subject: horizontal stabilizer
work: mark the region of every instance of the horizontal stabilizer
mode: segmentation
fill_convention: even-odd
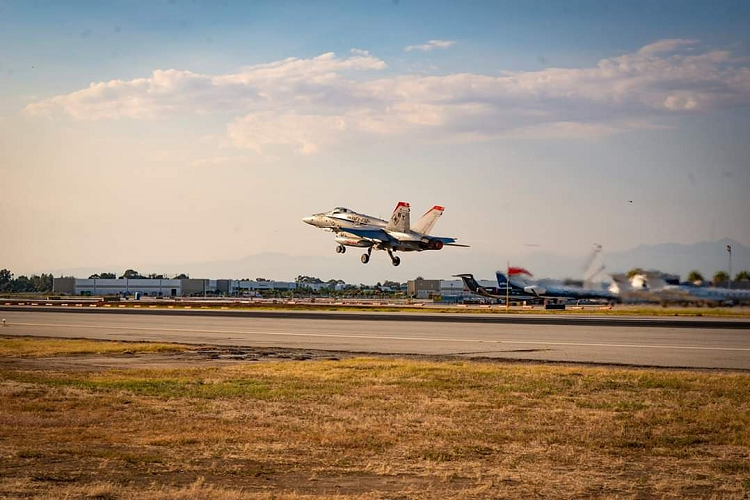
[[[444,237],[432,237],[431,239],[434,241],[439,241],[444,245],[460,247],[469,247],[469,245],[460,244],[456,243],[456,238]]]

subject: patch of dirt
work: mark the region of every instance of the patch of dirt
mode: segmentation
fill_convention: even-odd
[[[68,484],[85,485],[100,482],[105,477],[106,481],[136,489],[146,489],[153,487],[157,476],[159,485],[174,488],[185,487],[194,483],[200,476],[208,484],[223,485],[246,492],[294,492],[305,495],[359,495],[370,492],[376,492],[401,498],[398,494],[407,491],[419,491],[434,490],[443,492],[449,496],[472,486],[473,482],[468,478],[456,477],[447,480],[431,475],[403,474],[379,474],[353,470],[309,467],[301,471],[299,465],[266,463],[250,459],[234,458],[219,458],[192,460],[183,467],[177,468],[159,463],[143,464],[118,461],[118,467],[109,467],[103,464],[100,456],[115,456],[122,451],[117,448],[103,445],[90,448],[92,456],[61,460],[59,456],[45,455],[44,461],[14,458],[4,465],[6,477],[27,477],[44,488]],[[0,487],[0,498],[8,493]]]
[[[362,355],[353,353],[291,349],[205,346],[182,352],[158,353],[92,354],[45,357],[26,357],[22,358],[0,357],[0,368],[63,370],[92,370],[162,368],[177,368],[201,366],[226,366],[239,363],[273,361],[338,360]]]

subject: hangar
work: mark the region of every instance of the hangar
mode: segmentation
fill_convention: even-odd
[[[53,278],[53,292],[72,295],[126,295],[138,293],[143,296],[158,297],[171,297],[197,295],[216,291],[216,280],[199,279],[83,279],[68,277],[70,278]]]
[[[129,295],[137,293],[145,297],[171,297],[194,296],[219,293],[229,295],[233,295],[266,290],[290,291],[296,289],[296,283],[266,280],[261,281],[249,280],[173,279],[129,279],[125,278],[117,279],[82,279],[71,277],[53,278],[53,292],[61,294],[102,296],[107,295]]]

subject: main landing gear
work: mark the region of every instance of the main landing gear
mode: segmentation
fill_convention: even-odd
[[[361,256],[361,261],[363,264],[367,264],[369,262],[371,253],[372,253],[372,247],[369,247],[366,253]]]
[[[369,262],[372,251],[372,247],[369,247],[366,254],[361,255],[361,263],[366,264]],[[401,261],[399,257],[393,255],[392,250],[388,249],[388,253],[391,258],[393,266],[399,266]]]
[[[336,248],[336,253],[340,253],[342,254],[346,252],[346,247],[343,245],[338,245]]]
[[[400,259],[398,256],[394,256],[391,250],[392,249],[388,249],[388,253],[392,261],[392,265],[395,267],[400,265]]]

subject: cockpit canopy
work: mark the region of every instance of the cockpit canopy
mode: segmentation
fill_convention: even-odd
[[[330,213],[333,214],[350,213],[350,211],[348,208],[342,207],[337,207]]]

